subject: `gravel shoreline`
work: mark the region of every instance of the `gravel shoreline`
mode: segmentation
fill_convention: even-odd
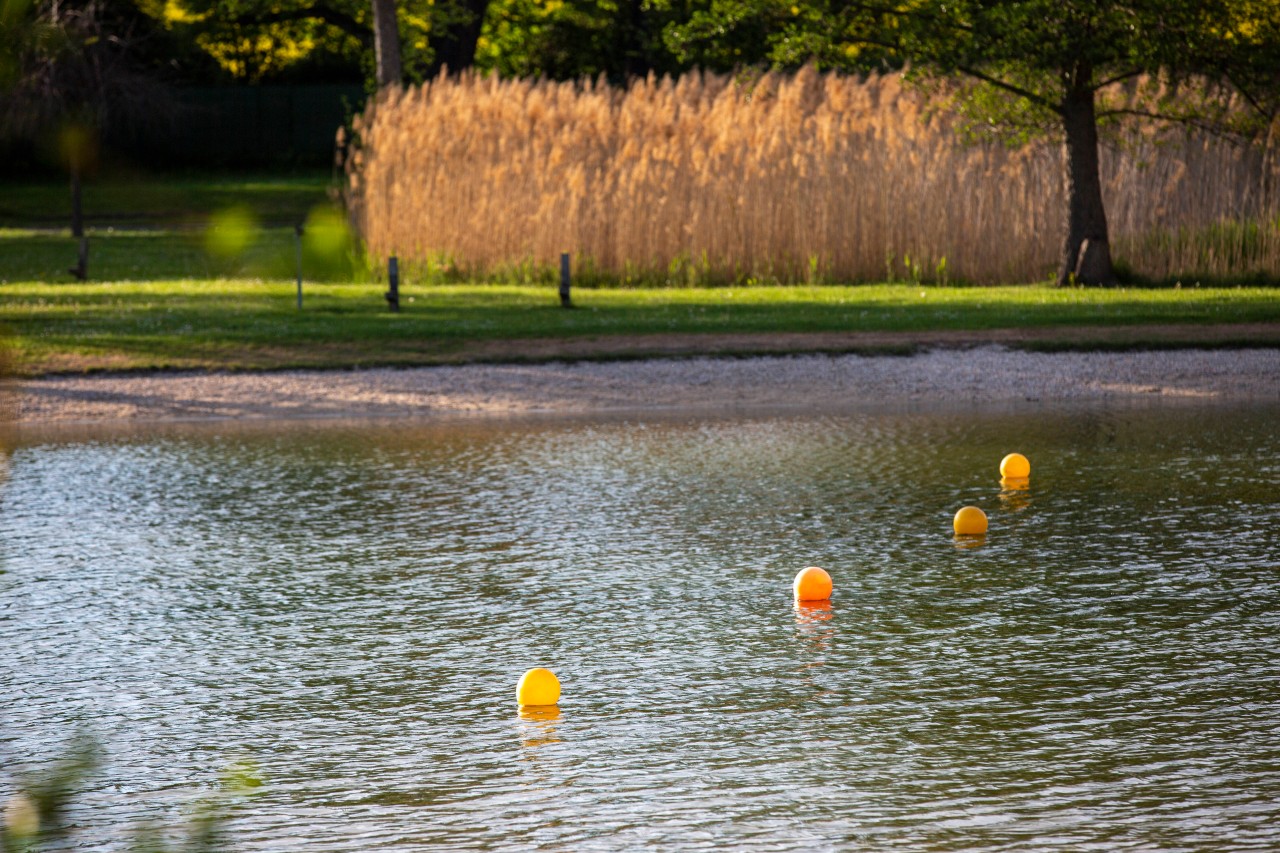
[[[20,424],[187,421],[191,420],[473,415],[499,416],[536,413],[587,414],[634,410],[710,410],[929,402],[982,403],[1022,401],[1055,402],[1119,399],[1169,398],[1280,403],[1280,348],[1038,353],[983,346],[969,349],[935,349],[910,356],[806,355],[739,358],[707,357],[629,361],[488,365],[258,373],[164,374],[64,376],[25,380],[16,387],[11,406]]]

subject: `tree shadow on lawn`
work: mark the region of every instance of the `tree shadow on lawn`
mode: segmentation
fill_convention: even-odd
[[[301,222],[313,207],[326,203],[331,177],[327,172],[285,177],[274,175],[193,175],[188,177],[116,176],[84,184],[84,208],[90,224],[130,228],[148,227],[166,229],[182,224],[193,227],[214,212],[231,207],[247,206],[262,223],[287,226]],[[67,184],[62,180],[8,183],[0,197],[0,227],[24,228],[65,228],[70,221],[70,199]]]
[[[276,228],[258,231],[241,252],[227,258],[207,250],[203,231],[97,230],[89,231],[89,282],[135,282],[222,278],[294,279],[297,274],[297,246],[293,229]],[[65,233],[32,231],[0,232],[0,282],[71,283],[77,281],[70,271],[77,259],[78,241]],[[304,243],[302,262],[303,281],[350,282],[356,276],[359,264],[351,254],[320,256]]]

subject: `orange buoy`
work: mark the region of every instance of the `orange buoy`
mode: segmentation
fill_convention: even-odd
[[[972,506],[966,506],[957,511],[953,519],[953,528],[956,535],[969,536],[984,535],[988,529],[988,520],[986,514],[979,508]]]
[[[548,669],[540,667],[528,670],[518,681],[516,695],[519,706],[548,706],[557,704],[561,691],[560,684],[556,676]]]
[[[1013,452],[1006,455],[1000,463],[1000,474],[1003,479],[1014,480],[1020,480],[1030,476],[1030,464],[1028,459],[1020,453]]]
[[[801,570],[796,576],[793,583],[793,588],[796,601],[816,601],[830,598],[833,587],[832,579],[826,571],[816,566],[811,566]]]

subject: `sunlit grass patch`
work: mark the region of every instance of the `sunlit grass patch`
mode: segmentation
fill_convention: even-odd
[[[903,285],[586,289],[574,292],[575,311],[562,310],[552,285],[471,284],[427,285],[409,280],[401,286],[401,313],[388,312],[382,282],[304,282],[304,307],[296,309],[296,283],[288,278],[225,277],[48,285],[36,282],[0,284],[0,324],[11,328],[19,368],[28,373],[94,364],[110,369],[172,367],[243,369],[303,365],[337,367],[380,363],[429,364],[468,342],[661,334],[841,332],[908,332],[1147,324],[1280,322],[1280,288],[1129,289],[1061,289],[1038,285],[988,288]]]

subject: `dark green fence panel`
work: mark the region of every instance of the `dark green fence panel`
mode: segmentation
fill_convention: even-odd
[[[132,144],[137,155],[172,165],[198,166],[262,166],[290,164],[324,166],[333,163],[335,134],[362,107],[366,96],[362,87],[334,85],[295,86],[193,87],[178,90],[179,110],[167,128],[150,132]]]

